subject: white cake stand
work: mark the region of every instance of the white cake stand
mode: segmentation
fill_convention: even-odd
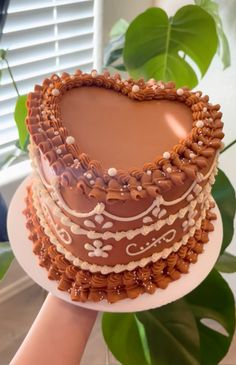
[[[31,178],[27,177],[22,183],[17,190],[10,204],[8,215],[8,233],[12,249],[17,260],[24,270],[33,280],[47,291],[60,298],[75,305],[99,311],[112,312],[133,312],[146,310],[156,308],[172,302],[186,295],[199,285],[206,277],[213,267],[219,255],[222,241],[222,222],[218,207],[214,208],[217,218],[217,222],[215,225],[215,230],[209,234],[210,241],[204,247],[204,253],[198,256],[198,262],[189,266],[189,274],[183,274],[179,280],[172,282],[165,290],[157,289],[155,293],[151,295],[146,293],[133,300],[129,299],[125,299],[113,304],[110,304],[104,300],[100,302],[89,302],[83,303],[71,301],[69,293],[61,291],[57,289],[57,282],[48,279],[46,270],[38,265],[38,257],[32,253],[32,242],[27,238],[29,234],[26,228],[26,219],[22,212],[25,207],[24,199],[26,196],[26,187],[30,182]]]

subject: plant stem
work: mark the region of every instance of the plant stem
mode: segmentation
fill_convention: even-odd
[[[19,91],[13,76],[10,66],[8,62],[7,58],[4,58],[5,61],[7,65],[8,71],[12,81],[13,85],[18,96],[19,98],[20,94]]]
[[[233,141],[223,149],[220,153],[220,154],[225,152],[225,151],[231,147],[236,143],[236,139]]]

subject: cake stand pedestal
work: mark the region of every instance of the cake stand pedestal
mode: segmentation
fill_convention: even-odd
[[[71,301],[69,293],[58,290],[56,281],[52,281],[47,278],[47,271],[38,265],[38,258],[32,251],[32,243],[28,238],[29,233],[26,227],[26,219],[22,212],[25,208],[26,187],[30,184],[31,177],[27,177],[22,183],[17,190],[10,204],[8,215],[8,233],[12,249],[17,260],[27,274],[39,285],[49,292],[63,300],[78,306],[98,311],[111,312],[133,312],[146,310],[156,308],[172,302],[186,295],[198,286],[207,276],[213,267],[220,253],[223,232],[222,227],[222,222],[219,210],[217,206],[213,210],[217,216],[217,220],[215,224],[215,230],[209,233],[209,242],[204,247],[204,252],[198,256],[198,261],[194,264],[190,264],[189,273],[181,275],[180,279],[169,284],[165,290],[157,289],[155,293],[151,295],[146,293],[133,300],[129,299],[125,299],[113,304],[110,304],[104,300],[100,302],[88,302],[84,303]]]

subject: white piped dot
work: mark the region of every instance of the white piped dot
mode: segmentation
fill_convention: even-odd
[[[190,153],[189,157],[192,159],[196,157],[197,156],[193,153]]]
[[[140,184],[138,187],[137,185],[137,190],[140,191],[142,190],[142,186]]]
[[[59,147],[56,151],[57,154],[61,154],[62,152],[62,151]]]
[[[97,71],[96,70],[92,70],[91,75],[93,78],[97,77]]]
[[[146,172],[148,176],[149,174],[149,177],[152,173],[152,171],[151,170],[147,170]]]
[[[171,173],[172,172],[172,168],[171,167],[167,167],[167,170],[166,168],[167,173]]]
[[[194,226],[195,222],[195,220],[191,218],[189,221],[189,225],[192,226]]]
[[[203,112],[207,112],[207,107],[203,107]]]
[[[95,183],[95,181],[94,180],[90,180],[89,184],[90,183],[92,185],[96,184]]]
[[[203,142],[202,141],[198,141],[198,145],[201,146],[203,145]]]
[[[74,159],[74,163],[78,164],[77,163],[80,161],[78,159]]]
[[[196,97],[200,97],[200,93],[198,92],[194,95],[196,95]]]
[[[132,93],[133,91],[134,93],[139,91],[139,89],[140,89],[138,85],[133,85],[132,89]]]
[[[180,88],[176,90],[177,95],[182,96],[184,94],[184,90]]]
[[[204,126],[204,122],[202,120],[198,120],[196,123],[196,127],[201,128]]]
[[[92,174],[91,173],[87,173],[86,176],[88,179],[92,179]]]
[[[58,76],[56,74],[53,78],[54,80],[58,80]]]
[[[53,96],[59,96],[60,92],[59,89],[54,88],[54,90],[53,88],[51,92]]]
[[[117,169],[113,167],[112,167],[108,169],[108,175],[112,177],[113,177],[117,175]]]
[[[169,155],[171,154],[167,151],[163,153],[163,158],[168,159],[169,159],[171,155]]]
[[[55,136],[59,135],[59,132],[58,131],[54,131],[54,135],[57,135]]]
[[[38,132],[43,132],[42,128],[38,128]]]
[[[73,144],[75,141],[74,137],[70,136],[69,135],[66,139],[66,143],[69,145]]]

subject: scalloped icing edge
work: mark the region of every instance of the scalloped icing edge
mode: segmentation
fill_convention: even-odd
[[[186,88],[182,88],[181,96],[177,91],[173,82],[168,83],[152,81],[145,82],[141,80],[135,81],[131,78],[123,81],[118,73],[112,76],[106,70],[102,76],[93,70],[90,75],[77,70],[73,76],[63,72],[61,77],[55,74],[49,79],[45,79],[42,86],[36,84],[34,92],[29,94],[27,101],[28,110],[27,125],[32,139],[49,162],[51,167],[60,178],[60,182],[67,187],[76,185],[78,189],[82,189],[83,193],[100,201],[138,199],[150,196],[155,197],[165,191],[182,183],[183,175],[195,181],[198,172],[209,163],[209,158],[213,157],[222,146],[221,141],[223,137],[220,106],[208,103],[208,96],[202,96],[201,92],[193,92]],[[193,116],[193,128],[189,135],[173,147],[171,151],[167,151],[153,161],[144,165],[142,169],[131,169],[127,172],[121,171],[110,171],[102,170],[101,163],[91,159],[84,153],[79,153],[78,147],[67,131],[60,123],[52,112],[53,108],[45,109],[47,102],[52,106],[60,100],[61,94],[67,88],[80,87],[84,85],[103,87],[112,89],[138,101],[147,100],[170,99],[185,103],[191,109]],[[120,189],[126,184],[125,191],[121,193]],[[91,175],[91,180],[86,178],[85,173]],[[134,91],[133,85],[139,86]],[[142,190],[137,189],[141,184]],[[88,182],[93,180],[93,185]],[[60,155],[56,152],[60,150]],[[170,167],[172,172],[168,172]]]
[[[43,228],[44,232],[49,239],[51,243],[55,246],[57,251],[65,256],[65,258],[76,266],[84,270],[90,271],[91,273],[100,272],[103,274],[115,273],[119,273],[126,270],[131,271],[137,267],[142,267],[146,266],[149,262],[155,262],[162,258],[166,259],[172,252],[176,252],[183,245],[187,245],[188,239],[194,235],[196,230],[200,229],[202,221],[206,216],[206,213],[210,206],[210,202],[211,198],[205,200],[204,207],[199,218],[196,222],[194,227],[190,228],[188,233],[182,237],[181,241],[174,244],[171,248],[165,249],[159,253],[155,253],[151,256],[146,258],[142,258],[141,260],[133,261],[128,264],[117,264],[114,266],[103,265],[103,266],[88,263],[77,258],[71,253],[66,250],[59,242],[55,236],[52,232],[45,219],[42,211],[37,199],[33,193],[32,197],[36,214],[39,219],[41,227]]]

